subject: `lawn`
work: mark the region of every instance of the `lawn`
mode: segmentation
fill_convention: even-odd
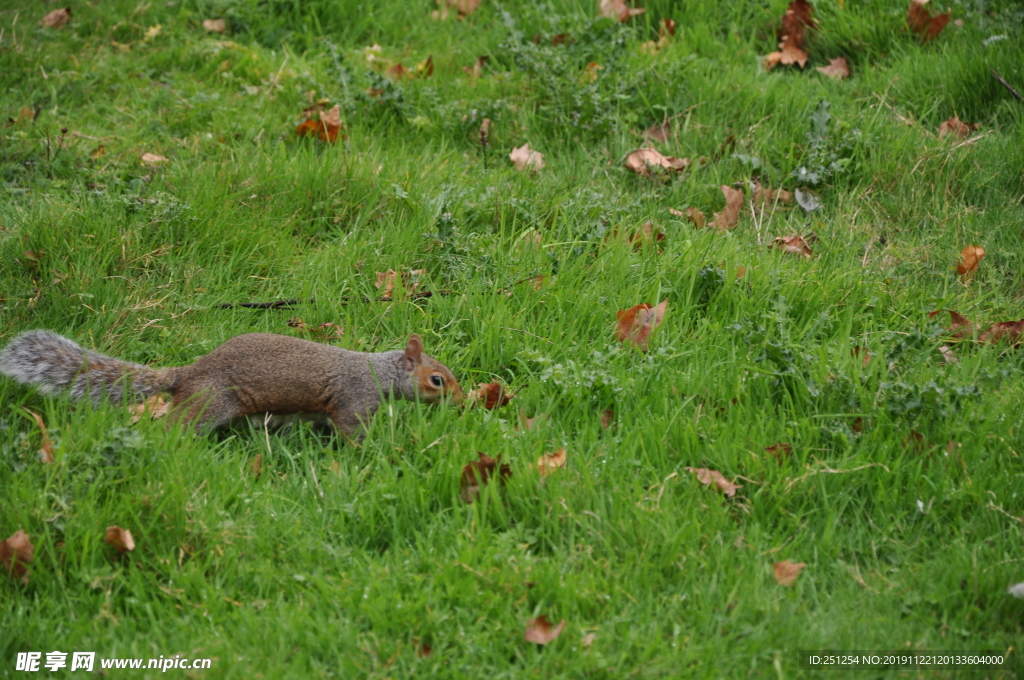
[[[6,0],[0,21],[0,346],[27,329],[49,328],[103,353],[154,366],[187,365],[237,334],[272,331],[368,352],[402,348],[412,332],[468,389],[497,380],[514,396],[502,407],[386,402],[357,444],[301,426],[275,431],[254,425],[201,436],[118,406],[77,404],[0,379],[0,540],[23,529],[35,547],[26,583],[0,570],[0,678],[33,677],[15,669],[18,653],[94,651],[99,658],[210,658],[210,669],[166,671],[187,678],[826,678],[837,672],[801,668],[799,650],[989,651],[1008,656],[1001,669],[877,670],[856,677],[1023,677],[1024,602],[1006,591],[1024,580],[1024,350],[985,335],[991,324],[1024,318],[1024,105],[1009,88],[1024,93],[1024,10],[1012,0],[955,1],[950,22],[929,42],[907,28],[907,0],[817,0],[806,38],[807,66],[765,66],[788,3],[644,0],[646,12],[622,22],[598,16],[597,2],[485,1],[462,18],[425,0],[165,0],[73,3],[71,21],[57,29],[38,24],[56,4]],[[617,311],[667,300],[666,312],[642,349],[616,338]],[[481,451],[510,467],[468,503],[460,480]],[[294,133],[306,115],[337,106],[343,124],[335,144]],[[623,161],[643,146],[688,163],[630,171]],[[523,632],[536,616],[566,625],[546,646],[526,641]],[[800,193],[810,210],[780,197],[758,206],[752,184]],[[509,152],[525,144],[544,155],[543,167],[516,169]],[[108,526],[130,529],[136,548],[123,554],[103,540]],[[816,70],[842,55],[852,75],[838,81]],[[789,586],[776,581],[776,563],[806,565]],[[967,246],[985,249],[977,269],[957,273]],[[566,465],[540,475],[538,459],[561,448]],[[389,269],[402,281],[387,301],[375,282]],[[103,670],[111,678],[164,677],[158,670]],[[955,115],[970,126],[940,137],[939,126]],[[744,203],[731,216],[725,195],[739,191]],[[238,304],[286,300],[293,304],[262,309]],[[701,229],[686,214],[691,207],[707,216]]]

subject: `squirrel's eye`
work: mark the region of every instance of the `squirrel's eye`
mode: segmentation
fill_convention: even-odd
[[[434,374],[430,376],[430,381],[432,385],[439,388],[444,386],[444,378],[438,374]]]

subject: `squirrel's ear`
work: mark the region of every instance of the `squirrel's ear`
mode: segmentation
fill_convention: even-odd
[[[413,366],[417,365],[421,363],[421,357],[423,350],[422,340],[418,334],[413,334],[410,337],[405,348],[404,353],[405,359]]]

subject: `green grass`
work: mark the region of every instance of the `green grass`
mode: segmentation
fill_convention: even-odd
[[[1024,107],[989,75],[989,66],[1024,91],[1024,33],[1020,6],[1014,2],[954,3],[952,24],[926,46],[904,30],[902,0],[818,2],[808,70],[760,68],[787,3],[648,2],[648,13],[623,26],[594,20],[592,3],[487,2],[465,21],[433,22],[430,3],[374,0],[98,2],[73,7],[73,22],[58,32],[35,25],[49,7],[18,0],[0,9],[0,114],[17,122],[0,129],[0,345],[28,328],[50,328],[107,354],[156,365],[187,364],[232,336],[256,330],[300,335],[286,320],[344,325],[343,347],[374,351],[398,348],[412,332],[468,386],[497,379],[519,390],[509,406],[492,412],[396,402],[381,409],[359,447],[301,429],[266,434],[255,428],[199,438],[148,421],[131,426],[127,409],[73,405],[0,380],[0,538],[24,528],[37,548],[28,586],[0,577],[0,677],[13,677],[17,651],[96,651],[100,657],[209,656],[211,670],[170,673],[205,678],[833,677],[798,668],[798,649],[1011,650],[1023,639],[1024,605],[1004,591],[1024,579],[1023,354],[1003,346],[955,345],[958,364],[942,361],[944,319],[927,312],[953,308],[982,323],[1024,318]],[[755,219],[746,205],[739,227],[726,234],[695,230],[667,209],[722,210],[720,186],[759,177],[766,186],[795,188],[791,172],[816,160],[846,167],[821,179],[819,212],[788,209]],[[692,170],[663,182],[636,178],[620,165],[644,128],[671,117],[678,133],[659,150],[695,160]],[[616,310],[668,298],[668,313],[647,354],[620,348],[612,337]],[[302,109],[320,97],[341,105],[348,137],[334,147],[293,137]],[[373,43],[408,68],[433,55],[434,77],[391,85],[379,102],[364,93],[379,84],[362,51]],[[470,506],[459,499],[460,469],[480,451],[503,458],[514,474]],[[430,300],[368,303],[377,271],[426,268]],[[649,220],[663,228],[666,240],[638,251],[603,239],[614,227],[633,230]],[[526,622],[540,614],[568,625],[545,649],[522,641]],[[700,485],[685,467],[712,467],[743,486],[732,500]],[[533,176],[512,170],[507,152],[526,142],[546,155],[547,167]],[[816,233],[810,261],[767,249],[773,236]],[[960,249],[970,243],[988,251],[975,279],[965,286],[954,272]],[[680,24],[674,43],[653,57],[639,50],[665,16]],[[934,133],[953,114],[981,128],[967,146]],[[101,539],[114,524],[131,529],[139,547],[121,559]],[[39,431],[23,407],[44,415],[58,462],[38,463]],[[771,564],[785,559],[808,564],[793,588],[776,585]],[[534,461],[564,445],[569,465],[541,482]],[[822,99],[830,103],[829,133],[817,152],[808,135]],[[854,76],[835,83],[812,70],[843,53]],[[221,309],[220,303],[302,299],[292,310]],[[1021,677],[1018,669],[925,674],[919,677]],[[199,23],[217,15],[230,19],[228,36],[206,36]],[[516,431],[519,410],[548,420],[529,432]],[[475,83],[461,69],[485,53],[491,59]],[[478,131],[484,116],[494,121],[489,147],[481,150]],[[764,450],[778,441],[794,448],[780,464]],[[153,170],[138,162],[143,151],[171,159]],[[593,84],[579,77],[590,61],[604,66]],[[112,671],[110,677],[158,677],[153,671]],[[413,638],[430,641],[432,655],[418,658]],[[517,281],[552,274],[540,291]],[[261,453],[264,473],[254,480],[249,463]],[[16,121],[21,108],[40,109],[37,119]],[[600,426],[603,409],[615,410],[613,427]],[[560,32],[576,42],[551,46]]]

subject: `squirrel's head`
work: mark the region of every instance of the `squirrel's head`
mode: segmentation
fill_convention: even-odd
[[[462,400],[463,395],[460,385],[450,370],[444,365],[423,352],[422,340],[419,335],[413,334],[409,339],[404,351],[404,361],[412,376],[417,395],[422,401],[431,403],[439,401],[449,396],[454,403]]]

